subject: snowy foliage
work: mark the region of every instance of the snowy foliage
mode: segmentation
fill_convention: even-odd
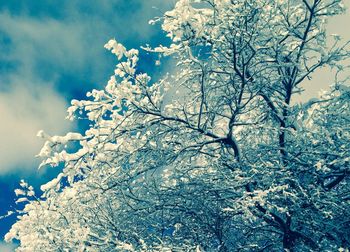
[[[151,23],[160,22],[171,41],[170,46],[146,47],[142,49],[165,56],[172,56],[177,61],[175,78],[168,75],[154,82],[147,74],[137,71],[138,50],[129,50],[115,40],[111,40],[104,46],[115,55],[118,63],[104,90],[93,90],[87,94],[87,100],[73,100],[68,111],[68,119],[90,120],[91,126],[84,134],[69,133],[65,136],[49,136],[42,132],[37,135],[47,140],[38,156],[43,158],[41,166],[65,164],[63,170],[56,178],[41,187],[44,196],[37,198],[32,188],[23,181],[17,192],[19,202],[28,202],[20,212],[19,218],[5,237],[7,241],[19,240],[20,244],[17,251],[314,251],[343,251],[350,246],[350,197],[349,192],[350,162],[350,92],[345,80],[336,79],[330,91],[304,105],[293,105],[291,101],[294,94],[300,91],[300,85],[321,67],[330,66],[339,71],[343,70],[342,61],[349,57],[348,44],[338,38],[327,48],[325,25],[329,17],[344,12],[341,0],[179,0],[173,9]],[[80,145],[76,151],[68,147]]]

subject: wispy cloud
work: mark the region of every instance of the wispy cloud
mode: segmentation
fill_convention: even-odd
[[[23,170],[28,171],[38,166],[34,156],[40,149],[42,143],[36,137],[36,132],[41,129],[55,134],[64,133],[74,126],[64,120],[68,100],[76,96],[81,96],[95,86],[102,86],[113,71],[114,60],[103,48],[104,43],[110,38],[115,37],[131,47],[152,39],[158,31],[155,27],[148,25],[147,21],[155,15],[159,15],[174,4],[174,0],[126,1],[115,0],[111,1],[94,1],[62,0],[59,5],[54,1],[43,1],[39,0],[34,3],[20,0],[16,3],[9,1],[0,4],[0,126],[0,174],[14,173]]]
[[[40,149],[42,141],[35,136],[39,129],[44,129],[49,132],[62,133],[70,129],[73,125],[64,120],[66,103],[63,98],[56,93],[48,86],[43,86],[33,87],[18,85],[14,85],[10,90],[0,93],[0,137],[1,141],[0,148],[0,174],[11,173],[20,170],[27,170],[37,166],[38,161],[34,157]]]
[[[0,242],[0,251],[3,252],[14,252],[16,247],[14,244],[9,244],[4,242]]]
[[[166,0],[132,1],[132,4],[125,1],[116,0],[112,1],[61,1],[60,14],[50,16],[50,11],[47,12],[47,16],[42,15],[28,15],[26,10],[22,15],[16,15],[7,10],[0,11],[0,31],[7,40],[9,50],[1,50],[0,60],[13,63],[15,71],[24,71],[35,75],[43,79],[54,79],[58,82],[61,74],[78,77],[81,81],[93,83],[109,79],[105,72],[112,72],[113,66],[108,60],[108,55],[103,48],[104,43],[113,37],[132,46],[136,46],[150,40],[159,33],[158,29],[148,24],[148,20],[156,15],[160,15],[165,10],[171,8],[173,0]],[[4,46],[5,43],[0,41],[0,46]],[[55,84],[63,86],[61,82]],[[45,1],[41,4],[46,6]]]
[[[57,83],[62,75],[77,76],[79,79],[85,77],[89,73],[90,81],[96,81],[99,77],[99,73],[106,64],[98,60],[104,57],[102,46],[97,47],[92,40],[85,37],[88,32],[86,25],[82,24],[56,20],[50,18],[38,19],[34,17],[19,17],[13,16],[7,13],[0,13],[0,30],[8,38],[9,50],[1,52],[3,60],[12,64],[14,68],[8,69],[7,73],[2,72],[2,79],[7,78],[9,73],[12,75],[33,76],[37,79],[54,82],[54,87],[66,86],[69,90],[69,84]],[[38,82],[29,84],[38,86]]]

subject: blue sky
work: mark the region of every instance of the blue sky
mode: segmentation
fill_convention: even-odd
[[[13,190],[18,187],[18,182],[22,178],[37,186],[56,175],[58,169],[49,169],[37,170],[39,161],[33,157],[39,152],[42,142],[35,137],[38,130],[43,129],[50,134],[61,134],[73,130],[79,130],[79,126],[65,120],[66,108],[72,98],[83,98],[86,92],[94,88],[102,88],[112,73],[116,62],[113,56],[102,47],[111,38],[115,38],[128,47],[138,47],[147,43],[151,45],[164,44],[168,42],[158,26],[148,25],[148,20],[163,13],[174,5],[175,0],[37,0],[33,1],[23,0],[0,0],[0,166],[0,216],[15,206]],[[350,40],[350,30],[345,24],[350,24],[350,15],[348,14],[332,20],[328,26],[332,33],[338,33]],[[299,99],[303,100],[315,95],[321,88],[325,88],[331,79],[324,70],[314,78],[312,88],[306,88],[308,93]],[[154,67],[155,56],[143,53],[140,67],[155,77],[167,66]],[[0,220],[0,237],[4,235],[14,221],[15,217]],[[0,251],[6,251],[4,245],[0,244]]]
[[[43,129],[50,134],[62,134],[71,130],[77,130],[79,126],[65,120],[67,106],[72,98],[83,98],[87,92],[93,88],[103,88],[113,71],[116,60],[103,46],[110,38],[115,38],[129,48],[149,44],[167,43],[158,26],[148,25],[148,20],[161,14],[173,6],[175,0],[98,0],[37,0],[33,1],[21,0],[0,0],[0,140],[0,215],[15,207],[13,190],[18,187],[18,182],[22,178],[37,186],[56,175],[57,169],[37,170],[39,160],[33,157],[39,152],[42,142],[35,136],[38,130]],[[143,53],[140,67],[144,71],[151,72],[155,77],[162,67],[154,67],[155,56]],[[14,221],[15,217],[0,220],[0,233],[1,239]],[[0,251],[5,251],[5,246],[0,244]]]

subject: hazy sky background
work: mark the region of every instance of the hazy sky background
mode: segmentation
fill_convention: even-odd
[[[33,0],[0,0],[0,158],[0,216],[13,207],[14,188],[18,188],[18,179],[25,178],[35,186],[56,175],[57,170],[37,170],[38,162],[33,156],[39,152],[42,142],[35,137],[38,130],[43,129],[50,134],[61,134],[77,128],[75,124],[65,120],[67,106],[72,98],[83,98],[86,92],[94,88],[102,88],[112,74],[116,62],[113,56],[102,47],[111,38],[115,38],[129,48],[147,44],[156,45],[167,41],[157,25],[153,26],[148,25],[148,20],[163,13],[174,5],[175,0]],[[305,86],[306,92],[294,101],[304,101],[316,95],[320,89],[326,89],[332,79],[328,69],[323,69],[314,75],[313,80]],[[329,33],[337,33],[350,40],[350,13],[332,19],[329,23]],[[155,56],[142,53],[141,69],[155,76],[164,69],[154,66]],[[13,221],[14,217],[0,220],[0,236],[4,235]],[[0,242],[0,252],[6,251],[4,245]],[[350,7],[350,1],[346,0],[346,4]],[[12,247],[7,246],[10,252]]]
[[[313,74],[311,81],[305,81],[302,86],[306,91],[300,95],[294,96],[294,102],[301,102],[306,101],[312,97],[316,97],[321,90],[327,90],[330,84],[334,83],[334,72],[331,72],[331,69],[327,68],[321,68]],[[344,42],[350,40],[350,0],[344,0],[345,5],[347,9],[346,13],[342,15],[337,16],[330,19],[327,25],[328,34],[336,34],[340,35]],[[331,43],[334,41],[330,38],[327,43]],[[346,70],[346,74],[350,75],[350,70]],[[347,64],[349,65],[350,63],[348,60]]]

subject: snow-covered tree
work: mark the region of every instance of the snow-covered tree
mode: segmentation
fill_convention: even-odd
[[[47,140],[39,155],[43,160],[41,166],[53,166],[64,165],[62,172],[54,179],[41,187],[44,195],[36,197],[32,188],[24,182],[16,192],[20,202],[27,202],[19,214],[19,218],[5,237],[7,241],[14,239],[19,241],[18,251],[330,251],[344,250],[350,247],[350,196],[349,192],[350,162],[350,91],[338,73],[344,69],[344,60],[349,58],[348,45],[333,34],[333,42],[328,43],[325,27],[328,18],[345,11],[341,0],[179,0],[173,9],[150,23],[159,22],[171,41],[170,45],[153,48],[146,46],[141,49],[175,59],[174,73],[155,81],[137,69],[139,50],[128,50],[115,40],[111,40],[104,46],[117,57],[119,63],[104,90],[93,90],[87,94],[88,100],[73,100],[68,112],[68,119],[90,120],[90,127],[84,134],[70,133],[64,136],[49,136],[42,131],[38,134]],[[332,67],[337,74],[331,90],[303,105],[291,104],[293,95],[302,92],[301,84],[312,77],[314,72],[325,66]]]

